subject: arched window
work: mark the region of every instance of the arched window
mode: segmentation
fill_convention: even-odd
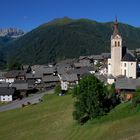
[[[124,67],[126,67],[126,63],[124,63]]]
[[[120,46],[120,42],[118,42],[118,46]]]
[[[115,47],[117,47],[117,42],[115,40]]]
[[[126,70],[124,70],[124,74],[126,77]]]

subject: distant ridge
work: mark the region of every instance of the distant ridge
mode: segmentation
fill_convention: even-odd
[[[0,32],[0,37],[7,37],[16,38],[20,37],[25,34],[24,31],[20,30],[22,29],[12,28],[6,28],[2,29],[1,27]]]

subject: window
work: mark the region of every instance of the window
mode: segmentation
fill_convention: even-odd
[[[124,74],[126,77],[126,70],[124,70]]]
[[[118,42],[118,46],[120,46],[120,42]]]
[[[117,46],[117,42],[115,40],[115,48]]]
[[[124,67],[126,67],[126,63],[124,63]]]
[[[133,65],[133,63],[130,64]]]

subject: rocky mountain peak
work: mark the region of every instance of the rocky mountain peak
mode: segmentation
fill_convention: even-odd
[[[20,29],[14,28],[8,28],[2,29],[1,27],[0,32],[0,37],[5,37],[5,36],[13,38],[17,38],[24,35],[26,33]]]

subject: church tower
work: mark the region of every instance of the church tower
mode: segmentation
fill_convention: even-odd
[[[111,69],[110,71],[112,75],[116,77],[116,76],[121,75],[121,67],[122,51],[122,38],[120,34],[119,35],[118,24],[117,18],[114,23],[114,31],[112,36],[111,37]]]

